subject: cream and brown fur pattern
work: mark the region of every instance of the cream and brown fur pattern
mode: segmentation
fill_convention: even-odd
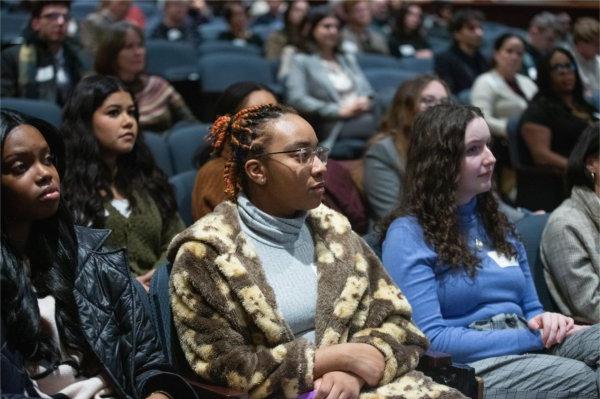
[[[272,288],[268,284],[259,259],[240,227],[236,206],[230,202],[224,202],[209,214],[175,237],[170,246],[167,257],[174,263],[171,278],[171,302],[174,320],[183,351],[192,369],[201,377],[211,382],[249,392],[252,398],[296,398],[300,393],[312,390],[314,354],[317,347],[347,342],[369,343],[379,349],[385,356],[385,371],[378,388],[365,389],[360,398],[449,398],[462,397],[458,392],[433,382],[415,369],[420,356],[428,346],[427,338],[411,323],[411,306],[391,281],[378,259],[363,240],[353,232],[346,218],[323,205],[309,212],[307,220],[316,246],[315,256],[318,278],[317,312],[315,316],[316,346],[302,338],[296,339],[278,309]]]

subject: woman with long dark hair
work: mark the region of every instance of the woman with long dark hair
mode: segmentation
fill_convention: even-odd
[[[2,292],[2,375],[1,384],[2,396],[19,397],[59,397],[81,398],[104,397],[143,398],[194,397],[193,391],[176,375],[161,371],[166,365],[151,323],[144,310],[137,283],[129,277],[124,252],[106,251],[102,244],[109,232],[74,226],[70,213],[61,197],[60,177],[64,172],[64,147],[58,131],[47,123],[37,119],[26,119],[16,112],[2,110],[0,119],[2,178],[1,288]]]
[[[397,397],[397,391],[409,397],[463,398],[459,392],[435,383],[414,369],[427,343],[422,333],[411,323],[410,306],[384,271],[380,262],[343,216],[321,204],[325,189],[324,180],[329,150],[319,146],[315,132],[309,124],[291,109],[273,105],[264,105],[244,109],[233,115],[221,116],[213,125],[211,133],[217,143],[230,142],[231,150],[226,161],[224,178],[227,200],[175,238],[169,247],[169,258],[174,262],[171,277],[171,302],[175,324],[183,352],[192,369],[207,380],[247,392],[253,397],[297,398],[299,394],[315,389],[317,398]]]
[[[585,128],[598,119],[597,110],[585,101],[581,79],[578,73],[575,59],[569,51],[561,48],[554,48],[542,61],[538,69],[538,92],[529,105],[522,118],[521,136],[522,144],[522,163],[529,168],[518,172],[517,181],[517,204],[530,209],[542,209],[550,211],[557,207],[568,195],[564,190],[562,179],[566,169],[567,159],[577,140]]]
[[[493,170],[496,162],[489,148],[491,133],[479,108],[459,105],[438,105],[417,116],[413,129],[420,134],[411,135],[406,170],[406,184],[402,203],[384,223],[383,262],[389,273],[410,301],[416,323],[427,335],[434,350],[450,353],[455,361],[471,365],[484,380],[486,395],[494,396],[542,394],[554,398],[596,398],[598,394],[596,366],[599,359],[597,344],[600,337],[600,324],[589,328],[573,324],[573,319],[557,313],[544,312],[537,295],[523,246],[518,239],[512,226],[501,212],[491,191]]]
[[[161,132],[169,129],[178,122],[195,122],[194,117],[181,96],[169,82],[156,75],[150,75],[145,72],[146,62],[146,55],[144,34],[141,28],[128,22],[123,21],[112,24],[103,35],[96,52],[94,70],[99,74],[115,76],[124,82],[128,90],[133,93],[138,107],[140,129]]]
[[[132,271],[144,285],[148,285],[155,266],[163,261],[166,248],[172,237],[185,227],[178,214],[172,188],[163,172],[157,166],[139,131],[136,106],[130,93],[122,83],[115,78],[98,75],[85,78],[78,84],[64,109],[62,130],[67,150],[67,168],[63,184],[66,200],[77,224],[101,228],[110,228],[113,232],[106,243],[115,247],[126,247],[128,251],[129,265]]]
[[[321,7],[309,11],[303,29],[302,53],[295,54],[285,83],[287,103],[309,118],[314,124],[320,140],[334,140],[338,135],[342,139],[352,139],[358,142],[357,148],[362,149],[361,142],[365,143],[376,131],[376,116],[372,99],[375,93],[353,55],[341,52],[340,21],[332,11]],[[349,158],[356,154],[338,154]],[[334,146],[333,153],[337,151]]]

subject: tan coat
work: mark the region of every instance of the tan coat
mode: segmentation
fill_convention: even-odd
[[[319,347],[346,342],[368,343],[380,350],[385,356],[384,374],[376,393],[373,389],[361,393],[361,398],[389,398],[393,397],[438,398],[463,397],[458,392],[433,382],[415,369],[420,356],[428,346],[428,341],[411,321],[411,306],[391,281],[378,259],[363,240],[352,231],[346,218],[323,205],[309,212],[307,222],[313,234],[318,281],[317,311],[315,316],[316,346],[303,338],[296,338],[278,310],[273,291],[267,281],[257,254],[240,228],[236,205],[227,201],[219,205],[215,210],[175,237],[169,249],[169,259],[174,262],[171,280],[171,301],[175,324],[183,351],[192,369],[200,376],[214,383],[249,392],[252,398],[276,397],[295,398],[301,393],[313,389],[313,372],[315,349]]]

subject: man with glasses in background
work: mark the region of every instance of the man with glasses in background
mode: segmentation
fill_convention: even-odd
[[[1,57],[1,85],[0,96],[5,97],[20,97],[40,99],[56,103],[62,107],[71,90],[82,76],[83,68],[75,47],[67,42],[67,29],[70,19],[70,1],[37,1],[30,4],[31,17],[29,25],[25,31],[23,44],[11,47],[3,51]]]

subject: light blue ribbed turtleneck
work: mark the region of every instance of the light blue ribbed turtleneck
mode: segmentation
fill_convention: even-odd
[[[262,211],[252,204],[245,195],[239,194],[237,201],[237,206],[242,230],[248,237],[261,261],[268,282],[273,289],[279,309],[295,335],[304,337],[314,343],[314,321],[316,309],[317,289],[317,280],[314,262],[314,242],[306,222],[307,213],[303,212],[294,218],[281,218],[270,215]]]

